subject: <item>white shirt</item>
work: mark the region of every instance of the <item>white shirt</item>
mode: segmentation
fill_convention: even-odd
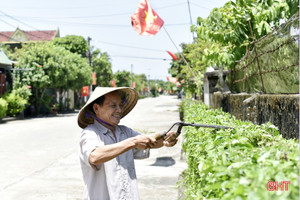
[[[134,162],[134,158],[141,159],[149,157],[149,150],[140,150],[132,149],[105,163],[95,166],[90,165],[89,160],[90,153],[97,147],[115,143],[140,134],[125,126],[116,126],[115,128],[116,140],[111,131],[96,121],[94,123],[86,127],[81,133],[79,149],[80,162],[85,185],[84,196],[84,200],[118,200],[122,199],[131,200],[138,200],[139,198]]]

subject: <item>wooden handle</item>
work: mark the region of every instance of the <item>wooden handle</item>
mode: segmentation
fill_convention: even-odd
[[[157,133],[150,136],[157,140],[159,140],[166,136],[166,133]]]

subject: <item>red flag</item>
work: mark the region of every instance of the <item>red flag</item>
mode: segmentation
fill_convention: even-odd
[[[141,0],[139,5],[136,11],[131,17],[131,22],[133,27],[137,32],[139,35],[143,35],[154,36],[160,29],[163,26],[164,22],[151,7],[147,0]]]
[[[89,96],[89,86],[84,86],[86,87],[82,87],[81,91],[81,95],[82,97],[87,96]]]
[[[166,52],[172,57],[175,62],[177,59],[176,55],[169,51]]]

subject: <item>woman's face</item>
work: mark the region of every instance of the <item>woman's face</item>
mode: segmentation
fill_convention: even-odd
[[[105,99],[103,103],[103,105],[94,104],[94,108],[93,106],[97,119],[98,118],[110,124],[114,127],[119,124],[122,114],[122,102],[121,95],[117,92],[112,92],[105,95]]]

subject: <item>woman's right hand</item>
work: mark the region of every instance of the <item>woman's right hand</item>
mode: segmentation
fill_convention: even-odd
[[[145,135],[139,135],[134,137],[133,136],[133,140],[135,144],[135,147],[136,149],[145,150],[145,149],[154,147],[157,143],[157,142],[153,137]]]

